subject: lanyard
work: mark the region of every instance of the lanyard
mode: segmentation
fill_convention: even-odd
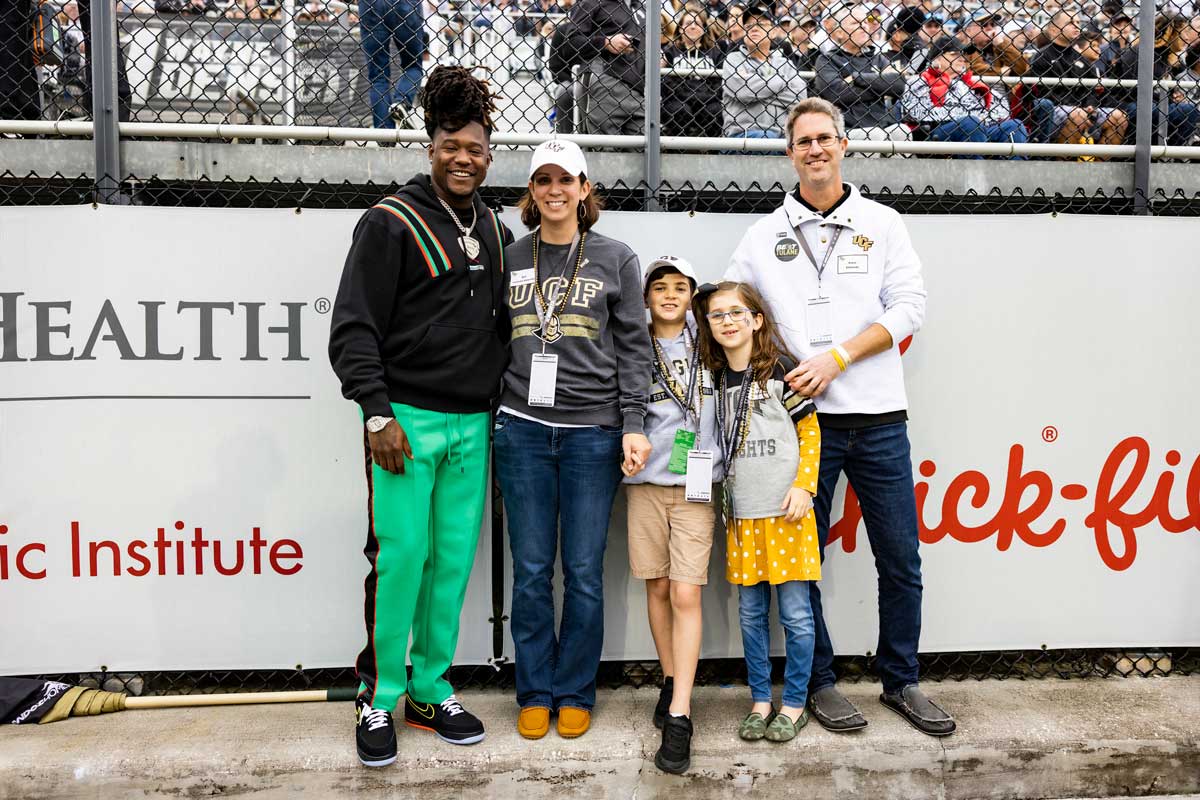
[[[651,338],[656,355],[655,366],[662,382],[675,402],[683,412],[685,420],[691,415],[698,426],[703,400],[702,386],[698,388],[697,377],[699,373],[699,351],[689,329],[685,325],[684,332],[685,343],[691,353],[688,380],[681,391],[677,391],[678,379],[672,372],[659,343],[652,333]],[[693,392],[698,396],[698,403],[694,409],[692,402]]]
[[[578,263],[569,283],[564,289],[562,295],[551,302],[542,296],[537,257],[538,249],[538,235],[534,234],[534,281],[536,292],[534,304],[540,327],[544,326],[546,317],[550,312],[552,306],[560,305],[555,313],[561,313],[567,303],[559,303],[564,297],[568,297],[573,290],[578,274]],[[567,268],[581,243],[580,233],[576,232],[558,272],[552,273],[552,278],[561,275],[565,280]]]
[[[800,244],[816,271],[818,279],[818,297],[820,295],[823,273],[833,254],[842,231],[843,227],[838,225],[832,235],[827,249],[824,256],[819,265],[815,256],[803,232],[797,228],[797,236]]]
[[[728,366],[722,369],[718,390],[720,396],[715,407],[717,425],[722,446],[727,470],[731,467],[748,434],[748,419],[751,389],[753,384],[753,368],[749,364],[743,376],[740,396],[731,426],[727,426],[728,410],[727,380],[729,371]]]

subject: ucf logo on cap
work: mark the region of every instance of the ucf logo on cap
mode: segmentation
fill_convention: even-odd
[[[555,152],[561,152],[565,149],[561,142],[555,140],[551,140],[545,143],[546,149]]]

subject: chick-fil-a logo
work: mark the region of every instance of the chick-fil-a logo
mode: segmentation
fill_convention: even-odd
[[[1165,452],[1165,467],[1157,472],[1150,498],[1141,508],[1133,499],[1151,472],[1151,447],[1144,438],[1132,435],[1116,444],[1104,461],[1092,490],[1082,484],[1063,484],[1057,492],[1068,501],[1082,501],[1091,494],[1091,509],[1083,521],[1093,534],[1097,551],[1104,564],[1116,572],[1132,566],[1138,550],[1137,533],[1152,523],[1171,535],[1200,530],[1200,456],[1192,462],[1185,484],[1185,516],[1174,517],[1169,502],[1179,476],[1175,469],[1183,461],[1179,450]],[[1065,518],[1042,519],[1055,494],[1055,483],[1048,472],[1024,467],[1025,448],[1015,443],[1011,448],[999,506],[992,518],[972,526],[959,517],[964,501],[975,509],[983,509],[993,494],[990,478],[979,470],[967,470],[951,479],[941,499],[940,518],[937,523],[927,523],[927,513],[936,503],[927,480],[918,480],[915,485],[921,542],[931,545],[947,537],[965,543],[978,543],[995,536],[997,551],[1008,551],[1015,538],[1032,547],[1047,547],[1058,541],[1068,527]],[[862,515],[854,491],[848,487],[841,519],[830,528],[828,543],[840,542],[844,552],[854,552]],[[922,478],[932,478],[937,472],[936,462],[924,459],[917,468]]]

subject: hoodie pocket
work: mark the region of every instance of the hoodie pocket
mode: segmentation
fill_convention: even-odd
[[[468,400],[489,399],[497,393],[501,376],[506,366],[506,353],[493,328],[480,328],[450,323],[432,323],[412,352],[401,359],[400,368],[405,373],[425,384],[432,393]]]

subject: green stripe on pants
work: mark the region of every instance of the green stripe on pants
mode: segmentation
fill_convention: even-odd
[[[372,574],[367,581],[368,644],[358,658],[358,675],[373,707],[394,710],[406,690],[418,702],[440,703],[454,691],[441,676],[452,663],[458,637],[460,613],[476,550],[486,497],[488,466],[490,413],[448,414],[392,403],[394,414],[407,435],[414,456],[399,476],[371,464],[373,541],[368,541],[367,558],[375,547]],[[412,681],[406,685],[406,652],[411,631]]]

